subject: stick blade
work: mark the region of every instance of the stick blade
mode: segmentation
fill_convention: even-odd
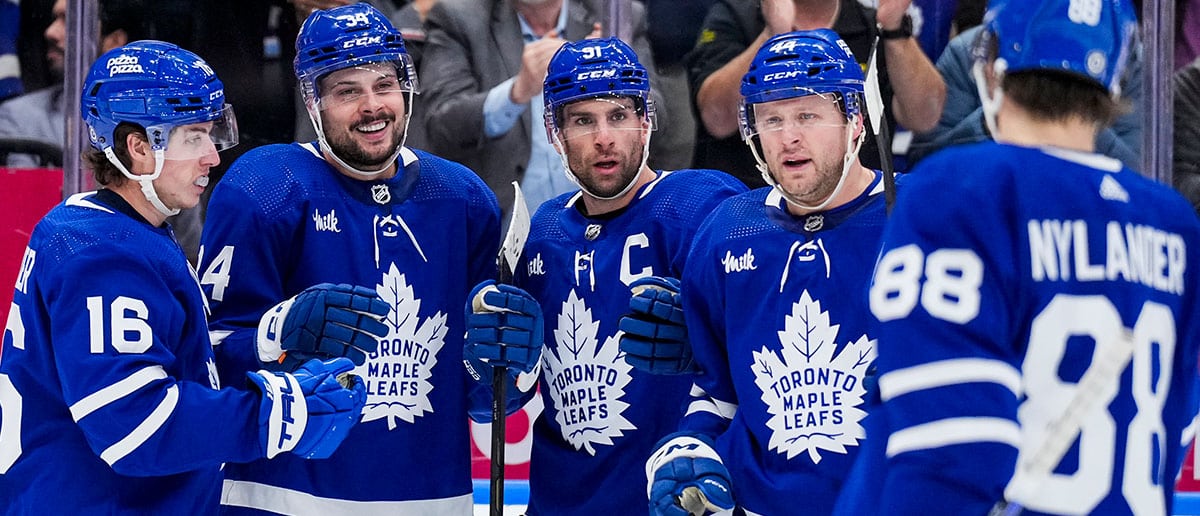
[[[514,275],[527,239],[530,227],[530,215],[521,189],[517,181],[513,181],[514,193],[514,203],[510,222],[499,253],[499,269],[502,274]]]

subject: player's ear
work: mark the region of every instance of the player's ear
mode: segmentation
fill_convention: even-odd
[[[148,173],[153,173],[154,167],[154,158],[152,149],[145,135],[137,131],[132,131],[126,135],[125,145],[125,149],[130,159],[132,166],[130,171],[135,174]]]

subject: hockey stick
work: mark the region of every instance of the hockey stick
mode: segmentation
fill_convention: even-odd
[[[502,516],[503,512],[505,452],[506,440],[506,390],[507,372],[505,366],[494,366],[492,383],[493,395],[491,434],[490,489],[489,511],[491,516]],[[513,208],[508,228],[498,254],[497,261],[499,283],[511,283],[518,265],[529,232],[530,216],[518,182],[512,181],[515,194]],[[482,298],[486,288],[472,301],[477,305],[484,305]]]
[[[891,143],[890,132],[884,110],[881,90],[878,83],[878,72],[877,68],[880,38],[876,36],[869,59],[866,74],[864,87],[866,108],[879,151],[883,176],[886,209],[889,214],[895,201],[895,191],[893,158],[891,150]]]
[[[1017,468],[1005,489],[1004,499],[995,503],[988,516],[1015,516],[1024,512],[1022,501],[1028,500],[1042,488],[1040,481],[1050,474],[1073,444],[1081,430],[1084,419],[1095,410],[1106,405],[1106,400],[1100,394],[1105,386],[1118,382],[1122,373],[1131,360],[1134,350],[1133,336],[1127,328],[1107,351],[1095,357],[1095,361],[1083,375],[1077,385],[1077,390],[1064,409],[1060,417],[1050,423],[1042,441],[1036,446],[1030,460],[1018,464]]]

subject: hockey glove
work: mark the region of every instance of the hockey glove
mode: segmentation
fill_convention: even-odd
[[[633,282],[631,286],[633,294],[630,300],[630,312],[619,320],[619,328],[622,332],[619,348],[625,353],[626,362],[640,370],[656,374],[687,374],[697,372],[692,356],[679,295],[679,280],[674,278],[644,277]]]
[[[648,491],[650,514],[654,516],[701,516],[708,513],[731,509],[734,505],[729,474],[720,457],[713,448],[712,441],[702,435],[689,432],[678,432],[662,439],[646,465],[646,475],[649,480]]]
[[[357,376],[349,373],[355,366],[347,358],[335,358],[328,361],[312,360],[305,363],[293,373],[270,372],[265,370],[247,373],[250,385],[263,395],[259,411],[260,442],[267,458],[272,458],[280,453],[290,451],[305,458],[327,458],[333,453],[359,419],[366,400],[365,386]]]
[[[471,292],[466,309],[466,320],[467,332],[464,347],[464,363],[473,379],[490,384],[493,366],[504,366],[514,380],[520,372],[532,372],[540,359],[544,336],[544,321],[540,304],[529,294],[522,289],[488,280],[477,285]]]
[[[367,356],[378,348],[379,340],[387,335],[389,328],[380,320],[387,315],[390,308],[373,290],[361,287],[325,283],[310,287],[294,297],[284,301],[267,311],[260,321],[257,336],[259,358],[269,369],[290,371],[313,358],[347,357],[356,365],[364,364]]]

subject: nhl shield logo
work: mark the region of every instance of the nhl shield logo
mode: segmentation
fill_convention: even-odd
[[[823,228],[824,220],[824,216],[819,214],[810,216],[805,220],[804,225],[804,230],[810,232],[814,232],[819,230]]]
[[[386,204],[390,202],[391,198],[390,191],[387,185],[383,184],[380,184],[371,186],[372,197],[375,202],[379,204]]]
[[[599,236],[601,229],[601,225],[597,224],[589,224],[585,231],[585,238],[589,241],[594,241]]]

